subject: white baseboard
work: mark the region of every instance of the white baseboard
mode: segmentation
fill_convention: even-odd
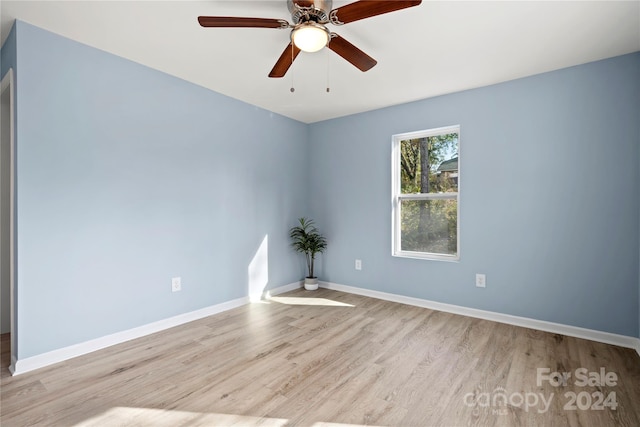
[[[249,296],[236,299],[197,310],[175,316],[138,327],[105,336],[85,342],[54,350],[39,355],[17,360],[13,359],[10,369],[11,375],[18,375],[56,363],[60,362],[108,347],[117,344],[158,332],[219,313],[250,303]],[[267,291],[272,295],[275,295],[299,288],[302,282],[296,282]]]
[[[276,288],[268,290],[267,290],[263,293],[263,297],[267,297],[267,294],[272,296],[298,289],[302,287],[304,282],[302,281],[298,281],[300,282],[296,282]]]
[[[572,326],[517,316],[482,310],[410,297],[327,282],[319,282],[321,287],[364,296],[421,307],[456,314],[477,318],[559,334],[635,349],[640,356],[640,338],[633,337]]]
[[[516,316],[470,308],[410,297],[327,282],[320,282],[320,286],[326,288],[364,296],[478,318],[555,333],[561,334],[634,349],[640,354],[640,339],[632,337]],[[236,299],[155,322],[88,341],[27,358],[17,360],[12,357],[10,369],[12,375],[18,375],[53,364],[121,343],[229,310],[250,303],[249,296]],[[296,282],[266,291],[271,295],[276,295],[303,287],[301,282]]]

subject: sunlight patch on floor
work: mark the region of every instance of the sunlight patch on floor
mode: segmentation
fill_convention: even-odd
[[[288,419],[267,418],[227,414],[211,413],[205,413],[147,408],[123,407],[114,407],[96,416],[79,423],[74,427],[130,426],[172,427],[181,425],[196,426],[252,426],[281,427],[287,424]]]
[[[270,297],[269,301],[290,305],[301,305],[324,306],[333,306],[350,307],[354,307],[353,305],[337,301],[324,298],[304,297],[279,297]]]
[[[206,413],[148,408],[128,407],[114,407],[102,413],[74,425],[74,427],[132,426],[168,427],[181,426],[199,427],[224,426],[239,426],[282,427],[288,424],[288,419],[249,416],[214,413]],[[322,422],[314,422],[310,427],[363,427],[362,425]]]
[[[319,422],[315,422],[315,423],[310,426],[313,427],[364,427],[364,425],[358,424],[347,424],[341,423]],[[368,427],[376,427],[375,425],[371,425],[367,424]]]

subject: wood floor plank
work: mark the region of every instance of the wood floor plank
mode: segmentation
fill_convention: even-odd
[[[2,426],[313,426],[337,424],[386,426],[640,426],[640,356],[630,349],[324,289],[313,292],[296,290],[273,299],[241,307],[15,377],[7,376],[9,335],[1,335],[0,422]],[[589,372],[615,372],[617,385],[576,386],[576,370],[582,368]],[[538,369],[572,373],[568,384],[556,387],[547,380],[537,383]],[[589,408],[598,393],[615,394],[617,407]],[[580,395],[582,408],[568,409],[568,394]]]

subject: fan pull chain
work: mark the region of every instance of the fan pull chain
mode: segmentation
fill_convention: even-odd
[[[326,92],[329,93],[330,91],[330,60],[329,51],[328,49],[324,49],[326,50],[327,66],[327,83]]]
[[[291,85],[290,92],[293,93],[295,92],[294,83],[294,72],[292,68],[291,73]],[[294,46],[292,41],[291,46],[291,65],[293,65],[294,57]]]

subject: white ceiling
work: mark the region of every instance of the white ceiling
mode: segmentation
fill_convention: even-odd
[[[196,19],[198,15],[239,16],[290,19],[285,0],[269,1],[59,1],[4,1],[0,4],[2,40],[6,38],[12,22],[16,18],[89,45],[118,55],[257,106],[309,123],[491,84],[640,50],[640,1],[499,1],[425,1],[419,6],[331,28],[377,60],[379,64],[364,74],[328,49],[315,53],[301,53],[283,79],[270,79],[267,75],[289,41],[289,30],[259,29],[201,28]],[[334,1],[335,8],[352,1]],[[328,83],[332,91],[325,92]]]

